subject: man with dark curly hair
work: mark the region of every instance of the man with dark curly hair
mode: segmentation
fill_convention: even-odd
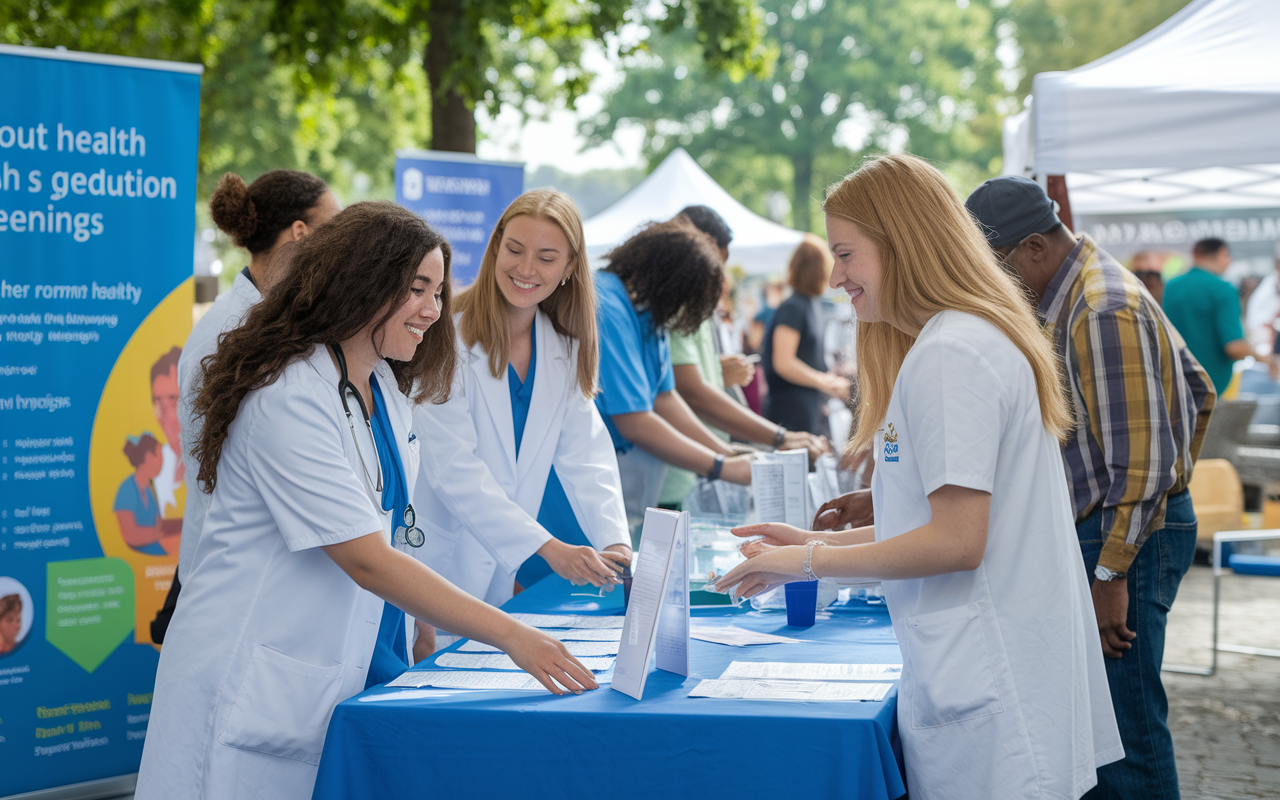
[[[751,481],[750,455],[741,455],[702,424],[676,390],[667,337],[668,332],[694,333],[717,305],[723,280],[722,262],[715,242],[683,217],[647,226],[606,256],[610,264],[597,274],[598,322],[600,333],[600,392],[595,399],[617,450],[625,504],[636,545],[645,509],[657,505],[668,464],[708,477],[746,485]]]

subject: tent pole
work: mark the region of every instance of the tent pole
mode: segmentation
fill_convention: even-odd
[[[1074,227],[1067,186],[1064,175],[1046,175],[1046,194],[1059,205],[1058,216],[1062,223],[1070,230],[1074,232]]]

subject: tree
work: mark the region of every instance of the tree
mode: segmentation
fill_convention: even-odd
[[[428,134],[426,81],[415,63],[398,70],[368,47],[363,50],[364,64],[357,73],[335,72],[332,92],[316,92],[307,72],[274,60],[275,43],[262,5],[243,2],[166,2],[162,0],[15,0],[0,7],[0,42],[205,64],[201,87],[201,106],[198,197],[207,197],[223,172],[236,171],[249,180],[273,168],[307,169],[323,177],[344,196],[391,195],[395,147],[421,143]]]
[[[1018,97],[1023,99],[1030,93],[1032,79],[1038,72],[1068,70],[1102,57],[1131,42],[1163,22],[1187,4],[1189,0],[1147,0],[1141,3],[1119,2],[1112,0],[1011,0],[1007,10],[1008,20],[1015,26],[1010,32],[1020,47]]]
[[[307,66],[310,77],[326,82],[337,64],[349,71],[361,62],[358,44],[384,48],[387,58],[404,58],[418,39],[425,42],[421,58],[430,89],[432,149],[474,153],[476,144],[475,108],[484,104],[495,116],[502,105],[511,105],[526,113],[557,97],[571,104],[587,90],[594,76],[580,64],[586,42],[611,40],[627,21],[642,21],[652,4],[637,5],[633,0],[385,0],[274,0],[271,28],[279,35],[279,55],[290,63]],[[697,39],[704,63],[711,70],[760,68],[762,63],[758,49],[758,14],[750,0],[663,0],[658,18],[647,20],[667,31],[690,23],[698,32]]]
[[[651,42],[647,52],[632,57],[623,84],[611,95],[602,113],[584,123],[583,131],[593,145],[611,139],[620,124],[641,124],[645,130],[644,150],[655,161],[675,147],[683,146],[716,178],[760,211],[766,193],[788,177],[793,227],[812,230],[817,175],[825,182],[848,171],[857,153],[867,149],[905,149],[938,161],[974,161],[985,171],[1000,152],[993,101],[1000,96],[993,17],[989,5],[977,0],[763,0],[768,29],[764,40],[774,57],[766,76],[713,76],[696,60],[691,29],[682,29]]]

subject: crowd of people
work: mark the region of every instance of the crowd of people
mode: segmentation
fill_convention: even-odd
[[[829,452],[828,399],[857,404],[853,431],[836,449],[867,462],[872,486],[823,505],[809,531],[775,523],[741,528],[747,560],[717,582],[741,598],[796,580],[843,576],[881,580],[903,658],[897,724],[911,795],[922,798],[1059,797],[1178,797],[1177,778],[1160,674],[1166,614],[1194,554],[1196,523],[1187,488],[1215,397],[1216,364],[1170,324],[1178,304],[1226,296],[1207,287],[1222,259],[1205,248],[1201,283],[1169,283],[1165,312],[1135,274],[1060,222],[1044,190],[1025,178],[994,178],[963,202],[936,169],[915,157],[875,157],[831,188],[825,200],[827,242],[806,236],[788,264],[789,298],[770,283],[771,299],[749,326],[734,326],[725,264],[734,233],[714,210],[699,205],[643,227],[596,265],[587,263],[580,213],[566,194],[546,189],[524,193],[499,218],[473,284],[453,295],[450,244],[421,219],[391,203],[363,202],[344,209],[320,179],[302,172],[272,171],[250,183],[228,174],[211,199],[214,221],[252,255],[249,265],[194,329],[178,363],[188,502],[137,797],[309,796],[332,708],[460,636],[498,646],[554,694],[596,689],[596,679],[560,642],[496,608],[551,571],[575,583],[611,589],[631,563],[646,507],[679,507],[698,478],[749,485],[753,453],[773,448]],[[857,317],[857,379],[829,369],[819,302],[828,287],[845,291]],[[1239,322],[1203,332],[1221,337],[1223,359],[1242,352]]]

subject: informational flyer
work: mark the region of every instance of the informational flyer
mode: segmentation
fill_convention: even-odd
[[[146,732],[159,648],[151,643],[149,625],[167,594],[174,573],[185,498],[176,364],[192,324],[194,219],[201,66],[3,45],[0,55],[0,341],[0,690],[0,796],[136,773]]]

